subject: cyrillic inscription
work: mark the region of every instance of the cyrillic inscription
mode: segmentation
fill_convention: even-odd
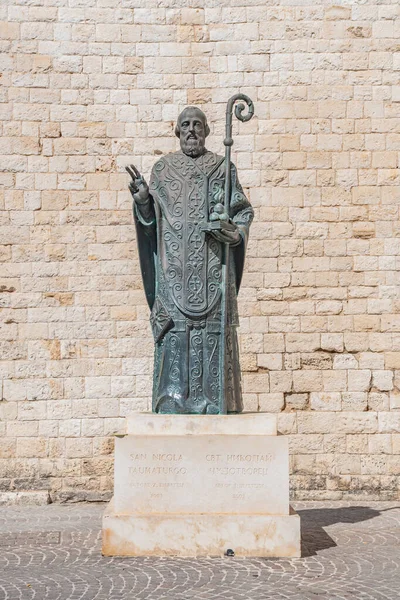
[[[118,440],[119,445],[126,445],[125,460],[119,463],[116,458],[116,477],[121,481],[124,497],[119,505],[120,510],[137,510],[140,514],[170,512],[198,513],[203,512],[205,505],[212,506],[213,512],[224,512],[228,502],[233,512],[246,514],[260,510],[278,514],[282,510],[279,498],[284,494],[288,499],[287,476],[287,449],[280,452],[287,442],[283,438],[241,435],[234,437],[223,435],[219,436],[160,436],[156,438],[140,436]],[[119,501],[117,489],[116,496],[117,505]]]

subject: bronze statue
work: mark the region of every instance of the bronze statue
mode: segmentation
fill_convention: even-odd
[[[210,132],[205,114],[198,108],[188,107],[179,115],[175,131],[180,140],[181,150],[163,157],[154,164],[149,187],[134,165],[126,168],[132,179],[129,185],[134,201],[133,209],[142,275],[146,296],[151,312],[150,318],[155,344],[153,391],[153,411],[160,413],[222,414],[242,412],[243,407],[238,346],[236,329],[238,325],[237,298],[242,274],[249,228],[253,218],[253,210],[239,182],[236,169],[230,159],[233,105],[240,98],[248,104],[248,113],[243,116],[244,104],[236,105],[235,116],[245,122],[254,112],[252,101],[241,93],[229,100],[227,112],[226,157],[220,156],[205,149],[205,140]]]

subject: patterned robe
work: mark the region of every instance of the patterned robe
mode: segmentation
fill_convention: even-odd
[[[223,412],[241,412],[243,408],[241,389],[239,356],[236,329],[238,325],[237,296],[241,279],[248,233],[253,217],[253,211],[238,180],[235,166],[231,163],[231,191],[230,218],[239,228],[242,240],[230,250],[225,337],[225,365],[222,365],[221,338],[222,263],[224,254],[223,245],[202,229],[208,222],[213,208],[223,197],[225,175],[224,158],[206,150],[202,156],[194,158],[179,152],[162,157],[153,167],[150,184],[150,197],[145,205],[134,204],[134,210],[141,267],[146,296],[151,312],[150,317],[155,343],[153,399],[153,411],[165,413],[217,414]],[[221,374],[225,368],[225,403],[221,398]]]

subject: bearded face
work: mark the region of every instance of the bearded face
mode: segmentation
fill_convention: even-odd
[[[204,154],[205,150],[206,126],[204,115],[202,112],[197,109],[186,109],[180,116],[178,123],[181,149],[183,153],[194,158]]]

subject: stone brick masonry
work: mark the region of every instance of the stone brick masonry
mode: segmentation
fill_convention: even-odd
[[[208,147],[222,153],[225,103],[231,94],[242,91],[255,100],[257,118],[245,124],[235,123],[234,159],[255,210],[246,271],[240,296],[242,366],[246,409],[278,412],[281,433],[290,434],[293,496],[302,499],[398,498],[400,466],[400,185],[398,166],[400,147],[400,6],[397,0],[338,0],[337,4],[319,0],[3,0],[0,6],[0,116],[2,120],[0,147],[0,278],[1,314],[0,491],[49,490],[54,500],[106,499],[112,487],[113,433],[119,431],[128,412],[148,409],[153,345],[139,271],[125,165],[133,161],[147,177],[157,157],[178,147],[172,128],[179,110],[186,104],[202,105],[212,124]]]

